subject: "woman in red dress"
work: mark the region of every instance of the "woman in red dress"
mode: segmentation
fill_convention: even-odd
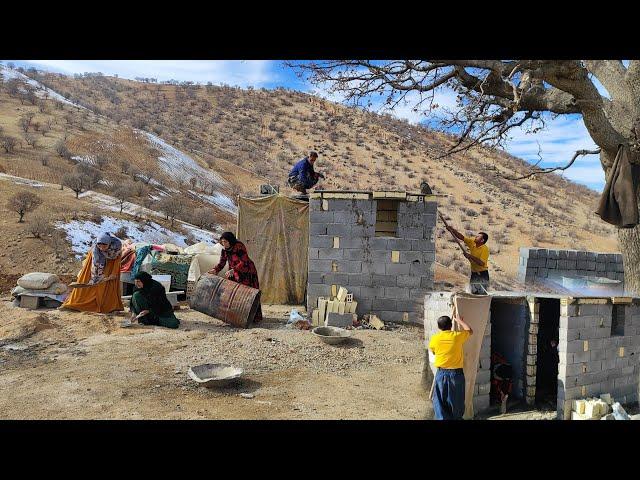
[[[211,270],[207,273],[217,275],[224,267],[227,262],[229,263],[229,269],[225,276],[228,279],[256,289],[260,289],[257,271],[255,265],[248,255],[247,250],[244,244],[238,240],[232,232],[224,232],[220,238],[220,243],[223,247],[219,263]],[[253,322],[260,322],[262,319],[262,314],[261,305],[259,304],[257,312]]]

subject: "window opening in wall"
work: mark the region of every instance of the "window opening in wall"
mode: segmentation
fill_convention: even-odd
[[[376,220],[375,229],[375,237],[398,237],[398,209],[399,201],[395,200],[377,200]]]
[[[611,336],[624,336],[625,318],[625,305],[613,305],[612,315],[611,332]]]

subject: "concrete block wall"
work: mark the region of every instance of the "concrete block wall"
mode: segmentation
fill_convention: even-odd
[[[474,386],[474,393],[473,402],[475,414],[484,412],[488,410],[490,405],[490,390],[491,366],[490,362],[491,352],[491,332],[492,330],[491,321],[489,321],[484,335],[481,347],[476,380]],[[424,322],[425,348],[427,348],[431,336],[439,332],[437,324],[437,320],[441,315],[446,315],[450,316],[452,312],[451,292],[434,292],[426,295],[424,302]],[[436,369],[432,362],[430,365],[435,375]]]
[[[582,276],[601,277],[624,281],[624,272],[622,254],[618,253],[602,253],[572,250],[561,250],[527,247],[521,247],[519,257],[518,280],[522,283],[528,284],[549,279],[560,281],[562,276],[569,277]]]
[[[561,306],[559,345],[560,357],[558,379],[558,418],[570,419],[572,400],[609,392],[621,404],[638,402],[640,367],[640,305],[635,302],[624,306],[625,327],[623,336],[611,335],[612,310],[614,306],[608,301],[604,303],[568,303],[568,299],[562,299]]]
[[[423,323],[424,295],[433,288],[435,264],[435,228],[438,203],[434,201],[400,201],[398,208],[398,237],[375,237],[377,199],[334,199],[312,198],[310,202],[309,216],[310,226],[307,308],[310,313],[317,307],[317,300],[319,296],[330,297],[332,285],[345,286],[358,303],[356,312],[359,316],[374,313],[384,321]]]
[[[528,320],[527,324],[528,336],[525,348],[523,352],[525,356],[526,368],[526,375],[524,379],[524,392],[527,405],[535,405],[537,370],[537,343],[539,323],[539,311],[540,305],[534,296],[528,299]]]

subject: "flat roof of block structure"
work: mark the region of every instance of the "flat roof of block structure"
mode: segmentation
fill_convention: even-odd
[[[552,293],[533,291],[492,291],[488,293],[492,297],[500,299],[529,299],[533,298],[552,299],[557,299],[565,302],[568,304],[604,304],[608,303],[617,304],[640,304],[640,296],[631,295],[627,296],[593,295],[566,294],[564,293]],[[449,296],[457,292],[447,291],[435,291],[428,294],[440,294]]]
[[[442,198],[450,196],[445,194],[423,194],[418,192],[396,191],[386,191],[346,190],[317,190],[309,194],[309,199],[351,199],[368,200],[385,199],[401,201],[437,201],[437,198]]]

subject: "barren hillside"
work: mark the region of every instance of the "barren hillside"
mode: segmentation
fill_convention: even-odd
[[[517,247],[531,245],[616,252],[615,233],[592,214],[598,197],[597,193],[553,175],[516,182],[506,180],[500,176],[524,171],[526,163],[500,151],[480,149],[443,160],[436,159],[454,140],[449,136],[395,119],[341,106],[298,92],[283,90],[258,90],[208,85],[142,83],[94,74],[73,77],[32,71],[24,72],[36,86],[45,86],[69,100],[34,98],[24,88],[24,78],[4,67],[5,81],[0,83],[0,135],[11,135],[20,142],[10,154],[0,148],[0,168],[12,175],[55,183],[77,163],[88,163],[101,171],[103,179],[92,188],[104,194],[112,194],[117,186],[136,179],[136,196],[129,201],[159,211],[163,197],[175,196],[189,206],[176,217],[197,224],[194,213],[200,205],[213,208],[216,226],[234,225],[234,208],[226,202],[240,192],[255,193],[260,182],[280,185],[283,193],[286,175],[291,165],[312,147],[321,154],[316,168],[328,176],[322,187],[330,189],[397,189],[416,190],[425,178],[437,193],[449,195],[440,202],[440,209],[457,226],[468,231],[484,230],[489,232],[493,278],[508,287],[517,271]],[[464,279],[469,266],[440,228],[437,247],[437,279],[456,283]],[[0,193],[2,219],[8,218],[5,191]],[[37,126],[24,129],[24,118],[30,111]],[[38,138],[34,145],[27,144],[25,135]],[[194,162],[187,169],[185,157]],[[35,90],[44,98],[44,90]]]

